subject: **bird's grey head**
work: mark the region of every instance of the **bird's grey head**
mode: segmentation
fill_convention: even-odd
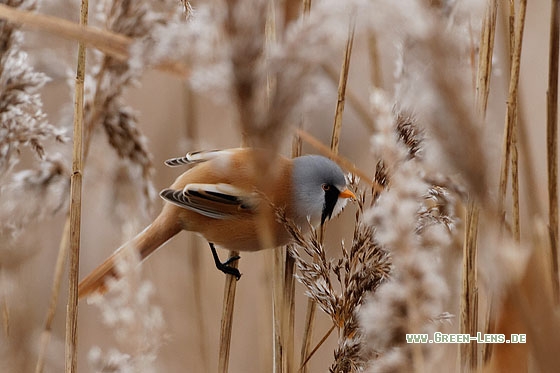
[[[312,224],[315,225],[322,223],[333,215],[337,215],[342,209],[347,202],[347,198],[339,198],[340,192],[346,190],[346,182],[344,174],[340,167],[335,163],[327,158],[316,155],[306,155],[294,159],[292,178],[295,202],[294,203],[298,210],[296,213],[301,220],[309,218]],[[299,221],[300,225],[305,221]]]

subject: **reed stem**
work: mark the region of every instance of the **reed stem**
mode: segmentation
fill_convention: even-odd
[[[38,358],[35,370],[36,373],[41,373],[44,368],[45,360],[48,344],[49,344],[52,332],[52,325],[56,311],[62,278],[67,257],[68,256],[70,227],[70,216],[67,212],[61,240],[59,246],[51,290],[49,305],[43,328],[39,349]]]
[[[227,274],[224,291],[224,298],[222,312],[222,316],[220,334],[220,342],[219,351],[218,370],[219,373],[224,373],[228,372],[231,340],[233,321],[233,313],[235,300],[237,279],[232,275]],[[232,267],[237,268],[238,264],[238,260],[228,264]],[[230,257],[239,255],[239,253],[235,251],[230,251],[229,253]]]
[[[547,97],[547,149],[548,183],[549,220],[550,246],[550,250],[552,269],[552,284],[555,302],[558,303],[560,299],[558,252],[559,229],[558,228],[559,221],[558,202],[558,91],[559,70],[560,16],[560,11],[559,0],[552,0],[551,5],[550,35],[549,66],[549,73]]]
[[[69,271],[69,283],[66,328],[66,350],[65,369],[67,373],[73,373],[77,371],[77,329],[79,262],[81,226],[82,177],[83,173],[83,150],[84,88],[86,57],[86,45],[80,41],[78,48],[78,58],[75,85],[74,128],[73,157],[72,165],[71,186],[69,237],[70,250]],[[88,0],[82,0],[80,12],[80,25],[86,25],[88,16]]]

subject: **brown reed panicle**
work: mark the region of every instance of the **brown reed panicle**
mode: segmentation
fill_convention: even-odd
[[[30,147],[39,158],[43,158],[45,154],[43,142],[50,139],[65,142],[64,131],[48,123],[46,116],[42,110],[42,103],[39,92],[42,87],[50,80],[45,74],[35,71],[27,62],[27,54],[20,49],[23,39],[23,35],[18,26],[4,20],[0,20],[0,179],[6,176],[18,161],[22,146]],[[36,1],[11,0],[5,1],[6,5],[24,10],[34,10],[36,6]]]
[[[351,177],[351,183],[354,189],[359,195],[357,203],[356,222],[351,246],[347,249],[343,242],[341,246],[341,257],[337,259],[326,257],[324,246],[319,239],[317,230],[311,227],[311,234],[307,236],[280,212],[279,217],[293,237],[296,244],[290,247],[290,255],[294,258],[299,272],[297,279],[307,288],[306,295],[313,299],[318,305],[332,320],[334,325],[338,330],[338,344],[334,352],[335,360],[330,368],[330,372],[355,372],[363,369],[369,357],[362,349],[363,333],[359,325],[357,311],[362,304],[365,296],[376,289],[389,275],[391,262],[388,252],[375,243],[373,227],[363,223],[364,206],[372,204],[371,196],[365,191],[357,192],[358,179]],[[305,259],[298,250],[299,246],[311,259]]]
[[[398,137],[404,144],[408,149],[408,153],[410,158],[414,158],[420,156],[419,152],[421,149],[421,145],[424,138],[424,133],[423,129],[416,125],[413,117],[414,116],[398,112],[396,115],[396,130]]]

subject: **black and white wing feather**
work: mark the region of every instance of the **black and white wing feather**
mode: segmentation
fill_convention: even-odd
[[[160,194],[163,199],[180,207],[185,208],[211,218],[218,219],[230,219],[240,216],[240,213],[253,213],[259,202],[259,194],[255,192],[248,192],[235,187],[229,184],[187,184],[183,190],[164,189]]]
[[[165,161],[166,166],[175,167],[185,165],[190,165],[205,162],[215,158],[229,154],[239,150],[239,148],[234,149],[220,150],[207,150],[192,152],[187,153],[184,157],[172,158]]]

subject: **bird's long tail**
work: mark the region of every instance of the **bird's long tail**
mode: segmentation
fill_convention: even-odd
[[[107,277],[117,277],[116,266],[119,260],[126,255],[128,248],[133,248],[139,252],[142,260],[146,258],[176,234],[180,232],[181,228],[178,223],[167,218],[170,215],[161,213],[154,221],[154,222],[132,239],[120,247],[108,258],[81,281],[78,287],[78,294],[79,298],[85,297],[95,292],[106,292],[105,284]]]

